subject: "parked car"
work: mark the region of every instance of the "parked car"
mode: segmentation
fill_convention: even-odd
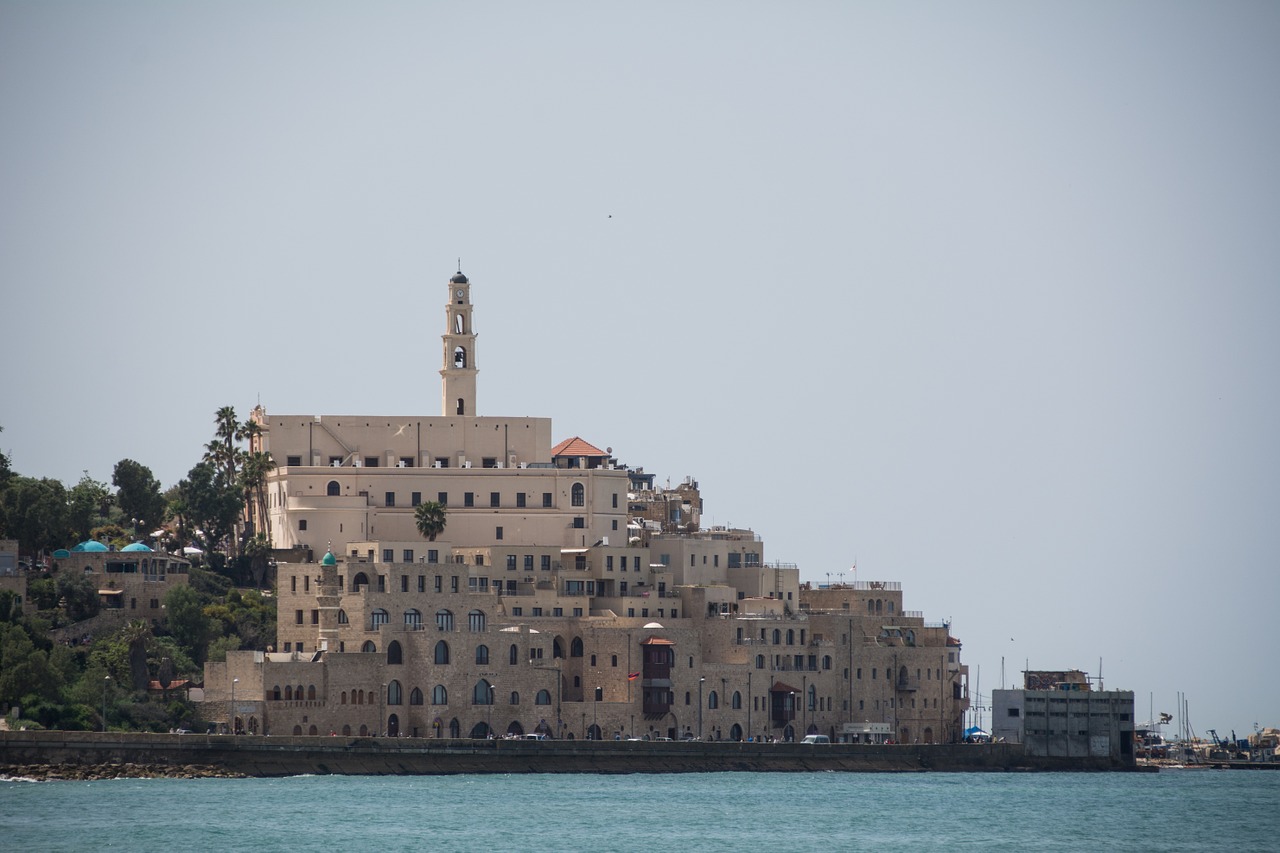
[[[805,744],[831,744],[830,736],[817,734],[812,734],[810,735],[806,735],[802,742]]]

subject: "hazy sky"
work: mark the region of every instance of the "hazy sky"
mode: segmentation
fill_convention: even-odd
[[[1274,675],[1280,543],[1280,5],[1273,2],[130,3],[2,2],[0,13],[0,304],[7,355],[0,381],[0,444],[23,475],[107,480],[122,457],[146,463],[167,488],[197,463],[220,405],[282,413],[437,413],[446,282],[459,258],[474,287],[480,414],[553,417],[555,440],[577,435],[671,481],[697,477],[711,523],[753,527],[765,538],[767,559],[799,564],[802,580],[850,579],[902,581],[908,608],[952,624],[983,695],[1024,668],[1082,668],[1136,694],[1140,720],[1187,694],[1196,730],[1280,725],[1280,680]]]

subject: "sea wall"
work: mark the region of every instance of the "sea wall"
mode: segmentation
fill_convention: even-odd
[[[250,776],[269,777],[311,774],[381,775],[394,774],[525,773],[629,773],[747,771],[831,771],[854,772],[1116,770],[1135,768],[1099,758],[1050,758],[1024,755],[1020,744],[859,745],[823,745],[720,742],[505,741],[393,738],[227,736],[27,731],[0,733],[0,773],[31,766],[73,766],[136,765],[179,767],[198,765]]]

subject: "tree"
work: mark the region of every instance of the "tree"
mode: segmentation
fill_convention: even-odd
[[[118,637],[127,644],[130,675],[133,689],[141,691],[147,688],[149,680],[149,673],[147,655],[147,642],[152,636],[150,625],[143,619],[129,621],[121,630]]]
[[[161,524],[165,519],[165,501],[161,493],[160,485],[148,467],[129,459],[124,459],[116,464],[113,475],[113,484],[119,489],[115,500],[126,517],[133,520],[135,535],[141,523],[153,526]]]
[[[82,541],[89,539],[93,528],[106,518],[112,503],[112,497],[105,483],[93,480],[85,470],[81,479],[69,492],[68,522],[77,540]]]
[[[206,553],[219,550],[232,535],[243,504],[243,489],[236,483],[226,484],[214,464],[204,460],[192,468],[187,477],[178,484],[176,498],[169,506],[179,518],[180,529],[189,530],[193,537],[198,536]]]
[[[444,531],[446,524],[446,510],[443,504],[433,501],[421,503],[415,510],[415,520],[417,528],[420,534],[427,539],[434,542],[438,536]]]
[[[233,558],[239,554],[240,527],[245,494],[244,485],[239,474],[247,455],[236,443],[254,434],[259,428],[253,423],[241,424],[237,421],[234,407],[223,406],[215,414],[215,438],[206,445],[204,461],[214,468],[214,483],[221,489],[237,490],[240,504],[237,514],[231,521],[231,528],[227,543],[227,556]]]
[[[39,553],[64,544],[71,534],[68,522],[67,492],[59,481],[46,478],[38,480],[14,475],[8,482],[0,496],[0,508],[3,514],[3,527],[8,536],[16,538],[28,552]]]
[[[197,665],[205,660],[206,648],[212,633],[212,626],[205,614],[198,593],[187,584],[170,589],[164,599],[169,633]]]
[[[266,495],[266,476],[277,466],[269,452],[252,452],[245,457],[241,475],[244,492],[250,508],[250,519],[256,523],[255,535],[265,534],[266,540],[270,540],[271,532]],[[251,422],[252,432],[258,432],[258,425]]]

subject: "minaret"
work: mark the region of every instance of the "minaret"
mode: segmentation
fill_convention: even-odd
[[[475,345],[476,336],[473,329],[469,279],[460,271],[449,280],[449,297],[446,307],[446,331],[443,337],[443,367],[441,371],[443,396],[442,415],[447,416],[476,416],[476,379],[477,375]]]

